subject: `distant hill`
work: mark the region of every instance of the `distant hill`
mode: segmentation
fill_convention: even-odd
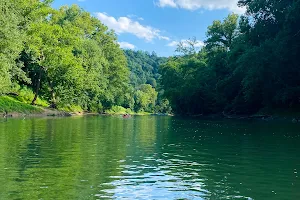
[[[140,86],[142,84],[149,84],[156,88],[157,86],[158,79],[160,78],[160,74],[158,73],[159,65],[167,61],[167,58],[163,57],[160,57],[154,52],[151,53],[142,51],[124,50],[127,59],[128,65],[129,68],[131,73],[130,76],[130,82],[132,86],[136,88]]]

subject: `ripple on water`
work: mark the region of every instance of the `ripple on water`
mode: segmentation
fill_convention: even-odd
[[[3,128],[0,124],[0,199],[60,199],[88,199],[165,199],[169,200],[182,199],[212,200],[233,199],[249,200],[256,199],[288,200],[300,198],[299,188],[300,184],[299,171],[300,167],[299,134],[299,125],[283,124],[264,124],[257,122],[219,121],[192,120],[186,119],[146,117],[138,117],[127,120],[111,117],[96,117],[86,118],[77,118],[17,120],[8,121]]]

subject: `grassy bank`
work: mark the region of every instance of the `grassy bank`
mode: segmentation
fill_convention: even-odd
[[[47,102],[40,100],[39,99],[40,105],[36,106],[34,106],[30,105],[30,101],[28,100],[31,98],[26,98],[25,99],[23,95],[21,96],[14,97],[6,96],[0,96],[0,113],[8,113],[32,115],[51,116],[67,116],[79,114],[84,114],[85,112],[78,106],[67,106],[57,110],[52,109],[48,109]],[[124,114],[137,115],[149,115],[152,113],[144,112],[135,112],[130,109],[127,109],[120,106],[114,106],[110,109],[105,111],[106,114],[113,115],[120,115]],[[12,115],[17,117],[20,115]]]
[[[21,113],[29,114],[32,113],[41,113],[42,111],[42,109],[38,107],[30,105],[31,104],[24,103],[12,97],[6,96],[0,96],[0,113],[14,113],[12,112]]]

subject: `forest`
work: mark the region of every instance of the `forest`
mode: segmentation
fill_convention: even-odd
[[[300,104],[300,67],[299,63],[300,49],[300,0],[286,0],[282,1],[274,0],[265,1],[255,0],[239,0],[239,5],[247,8],[246,14],[241,16],[231,14],[222,21],[217,20],[207,28],[205,45],[199,52],[195,47],[196,40],[192,38],[188,42],[189,46],[182,43],[176,48],[180,55],[172,57],[160,68],[161,77],[161,84],[166,96],[169,100],[175,113],[190,115],[221,114],[226,115],[246,115],[287,111],[294,112],[299,112]]]
[[[117,42],[117,37],[113,30],[110,30],[97,19],[76,5],[62,7],[57,10],[51,8],[52,0],[38,1],[19,0],[15,1],[5,0],[0,2],[0,21],[1,27],[0,36],[0,94],[16,96],[18,100],[29,104],[69,110],[80,110],[94,112],[103,112],[110,109],[117,111],[121,109],[138,112],[165,112],[170,108],[167,100],[163,99],[157,90],[157,82],[159,77],[158,70],[159,64],[165,61],[154,53],[150,54],[142,51],[134,52],[129,50],[124,52]]]
[[[112,109],[116,111],[122,109],[132,112],[167,113],[171,112],[184,115],[215,114],[231,115],[252,114],[277,110],[290,110],[297,111],[300,107],[300,80],[299,53],[300,45],[300,0],[271,1],[249,0],[239,0],[239,5],[247,8],[245,15],[230,14],[222,21],[216,20],[207,28],[205,44],[200,50],[196,48],[197,39],[192,38],[186,43],[180,43],[177,48],[178,55],[167,58],[158,57],[155,52],[151,53],[140,51],[122,50],[117,41],[117,35],[89,13],[77,6],[64,6],[59,9],[51,8],[52,0],[13,0],[1,0],[0,5],[0,96],[12,96],[18,100],[29,104],[61,109],[78,110],[101,113]]]

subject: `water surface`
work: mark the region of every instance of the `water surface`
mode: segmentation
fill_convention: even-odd
[[[220,199],[295,200],[300,199],[300,124],[283,122],[236,121],[230,120],[210,121],[204,120],[149,116],[126,119],[119,117],[97,117],[22,119],[10,119],[6,122],[0,122],[0,199],[20,199],[24,200],[41,199],[165,199],[207,199],[216,200]]]

